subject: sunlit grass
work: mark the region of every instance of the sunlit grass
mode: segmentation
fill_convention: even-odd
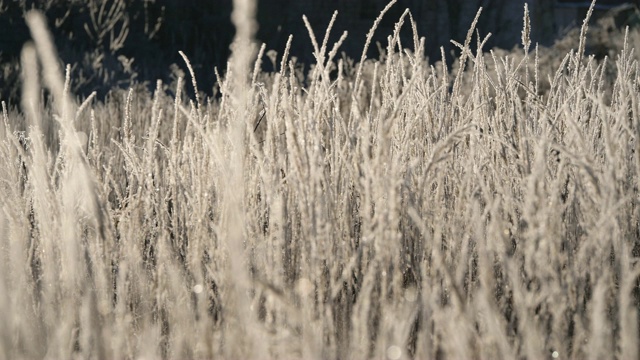
[[[33,12],[26,17],[35,41],[22,51],[23,95],[20,110],[4,106],[0,134],[0,359],[31,358],[198,358],[421,358],[638,358],[638,335],[640,210],[638,206],[640,179],[640,101],[638,65],[629,35],[616,59],[597,59],[585,54],[586,24],[572,52],[553,54],[530,43],[527,12],[524,17],[523,48],[507,53],[482,48],[483,38],[476,39],[473,24],[453,66],[440,62],[432,65],[422,56],[424,40],[415,35],[412,45],[399,43],[400,27],[416,28],[410,13],[404,12],[380,60],[338,60],[338,47],[327,43],[330,27],[321,42],[308,27],[317,63],[305,74],[288,56],[288,47],[276,60],[276,73],[264,73],[254,62],[252,1],[239,1],[234,20],[239,29],[227,75],[217,75],[220,97],[188,99],[183,87],[198,79],[179,79],[172,89],[159,82],[155,92],[115,90],[103,101],[76,102],[68,91],[71,73],[63,74],[40,14]]]

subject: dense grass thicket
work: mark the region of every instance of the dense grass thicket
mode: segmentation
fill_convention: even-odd
[[[113,91],[103,103],[90,98],[78,105],[71,94],[40,13],[26,15],[35,42],[24,47],[22,58],[23,95],[20,110],[3,106],[0,136],[0,359],[143,358],[215,359],[314,358],[464,359],[479,358],[639,358],[640,253],[640,72],[632,44],[638,33],[625,33],[622,50],[613,58],[598,59],[585,55],[586,20],[572,51],[561,53],[538,50],[529,40],[528,17],[525,10],[522,48],[511,53],[483,52],[483,37],[475,36],[473,23],[455,66],[428,65],[417,33],[412,44],[398,42],[399,27],[416,28],[410,13],[403,13],[381,59],[354,62],[336,58],[339,46],[317,41],[309,27],[317,62],[306,74],[283,54],[269,53],[278,72],[263,73],[250,41],[255,31],[253,1],[237,1],[233,17],[237,30],[228,73],[216,74],[220,90],[215,98],[187,97],[184,89],[197,79],[179,79],[172,89],[159,82],[155,93]]]

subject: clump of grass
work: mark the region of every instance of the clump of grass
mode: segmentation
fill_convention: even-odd
[[[0,226],[0,358],[433,358],[638,357],[639,176],[638,65],[632,48],[626,44],[614,61],[585,55],[583,39],[550,71],[540,66],[540,49],[530,49],[528,15],[525,8],[522,49],[511,54],[483,53],[484,37],[472,51],[473,26],[460,50],[459,62],[450,70],[444,62],[431,67],[422,55],[424,41],[416,34],[410,51],[398,36],[401,26],[416,27],[409,11],[402,15],[381,59],[353,62],[335,57],[340,41],[327,53],[330,26],[320,44],[309,26],[317,64],[305,75],[284,50],[279,71],[265,74],[253,65],[253,1],[238,1],[234,20],[239,30],[227,75],[218,77],[220,98],[186,98],[181,77],[171,97],[160,82],[152,94],[142,91],[113,91],[104,102],[86,101],[78,107],[71,95],[48,38],[40,14],[28,14],[35,45],[26,45],[23,55],[24,92],[21,111],[3,107],[0,149],[0,187],[3,199]],[[39,71],[54,101],[42,105]]]

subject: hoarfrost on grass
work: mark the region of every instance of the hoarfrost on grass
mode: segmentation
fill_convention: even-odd
[[[525,7],[522,39],[524,50],[482,52],[483,36],[474,41],[472,26],[453,67],[443,62],[430,66],[420,51],[424,39],[414,38],[412,50],[399,41],[400,25],[415,28],[412,15],[405,11],[381,59],[335,59],[339,43],[328,52],[330,27],[321,42],[307,26],[318,64],[307,74],[288,54],[291,36],[281,58],[267,51],[279,72],[265,73],[253,62],[254,2],[238,0],[234,20],[239,29],[229,74],[218,74],[220,98],[188,100],[180,77],[171,97],[160,82],[153,93],[115,91],[103,102],[90,99],[77,106],[66,85],[71,74],[63,75],[40,15],[29,13],[35,43],[24,46],[22,112],[3,105],[0,148],[0,251],[0,358],[441,358],[638,357],[638,243],[640,169],[638,65],[633,46],[640,37],[636,29],[619,36],[626,42],[617,55],[602,60],[586,55],[587,20],[573,44],[577,52],[530,48],[529,13]],[[41,103],[41,86],[53,94],[53,102]],[[186,55],[182,54],[193,85],[198,87]]]

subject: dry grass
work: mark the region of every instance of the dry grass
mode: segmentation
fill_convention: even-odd
[[[199,358],[432,358],[638,358],[639,255],[640,77],[633,49],[626,45],[614,60],[598,61],[585,55],[583,40],[550,71],[541,68],[538,50],[529,46],[527,25],[523,33],[524,52],[485,55],[472,49],[473,26],[454,68],[427,65],[417,33],[410,52],[398,40],[399,27],[414,25],[410,13],[403,14],[381,60],[336,61],[337,49],[312,37],[317,62],[308,74],[301,74],[285,50],[278,73],[252,73],[253,1],[239,1],[234,20],[239,28],[229,73],[219,79],[220,99],[185,99],[180,78],[172,98],[160,83],[154,94],[114,91],[103,104],[89,100],[80,106],[72,100],[40,15],[32,13],[27,17],[36,45],[26,45],[23,55],[24,92],[21,111],[3,108],[0,149],[0,359],[33,358]],[[38,63],[51,101],[42,104]]]

